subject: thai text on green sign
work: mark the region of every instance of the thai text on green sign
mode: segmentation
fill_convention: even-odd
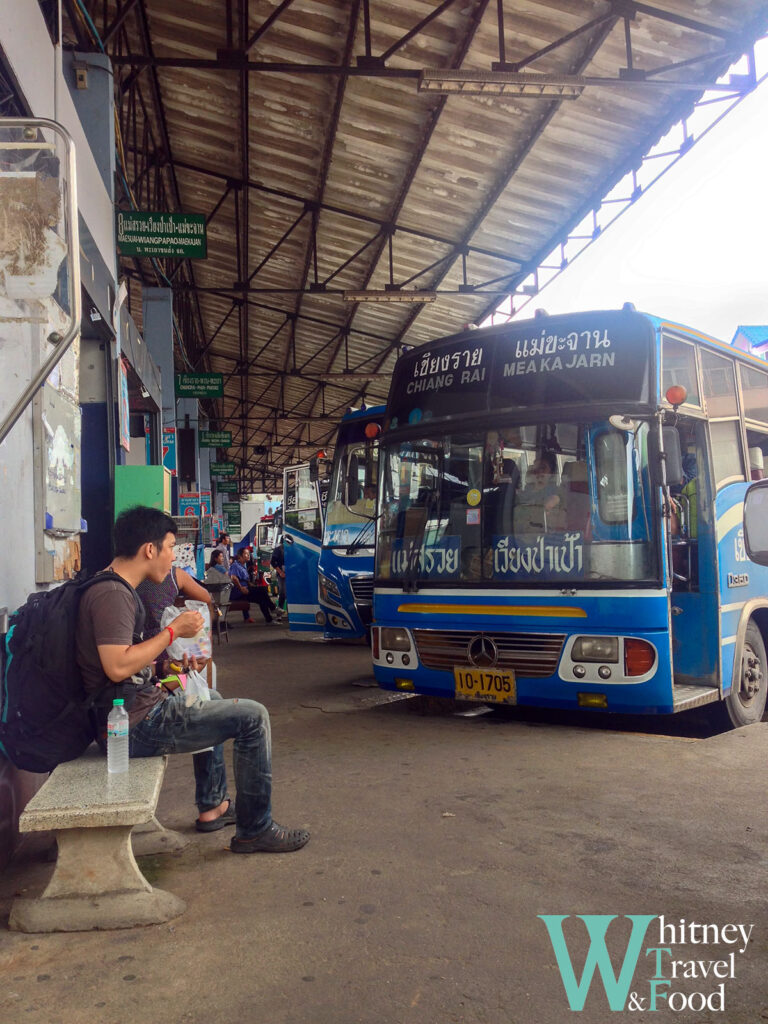
[[[233,477],[235,474],[235,464],[232,462],[212,462],[210,465],[210,472],[212,476]]]
[[[183,373],[176,375],[175,390],[178,397],[200,398],[211,397],[221,397],[223,393],[223,374],[219,373]]]
[[[216,488],[219,493],[239,493],[239,484],[237,480],[222,480],[216,480]]]
[[[126,211],[117,213],[117,249],[124,256],[149,256],[200,259],[207,257],[206,220],[204,215],[175,213]]]
[[[228,528],[235,533],[239,533],[241,528],[241,510],[239,502],[224,502],[222,505],[222,511],[227,520]]]
[[[210,448],[223,447],[230,447],[232,443],[232,433],[229,431],[213,431],[201,430],[199,433],[199,443],[200,447]]]

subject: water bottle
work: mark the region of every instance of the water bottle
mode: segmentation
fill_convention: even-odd
[[[128,771],[129,763],[129,717],[124,705],[124,699],[114,699],[112,708],[107,719],[107,760],[109,773],[120,773]]]

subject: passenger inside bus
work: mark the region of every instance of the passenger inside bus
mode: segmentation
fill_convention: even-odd
[[[562,494],[557,481],[557,461],[555,453],[550,450],[541,450],[527,475],[525,486],[518,496],[514,514],[514,532],[516,536],[545,533],[554,530],[562,530]]]

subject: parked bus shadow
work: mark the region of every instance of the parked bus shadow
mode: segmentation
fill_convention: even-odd
[[[710,718],[705,707],[672,715],[633,715],[588,711],[571,711],[520,706],[493,705],[416,695],[407,700],[396,702],[377,710],[385,710],[390,713],[406,713],[427,716],[453,716],[479,717],[486,723],[502,724],[512,721],[535,727],[550,725],[599,730],[650,734],[691,739],[706,739],[720,734],[725,730]]]

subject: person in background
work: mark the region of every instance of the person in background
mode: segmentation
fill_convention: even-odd
[[[277,601],[277,615],[278,619],[282,619],[286,611],[286,574],[285,570],[283,541],[282,538],[272,553],[270,565],[274,569],[277,576],[277,584],[278,588]]]
[[[227,570],[224,564],[224,552],[218,548],[214,548],[211,554],[209,562],[206,568],[206,579],[211,572],[216,572],[222,576],[228,576]]]
[[[144,634],[147,639],[161,632],[161,621],[164,610],[180,599],[188,599],[208,604],[212,622],[213,616],[212,596],[188,572],[171,565],[171,570],[162,582],[158,583],[149,578],[141,582],[136,590],[144,605],[146,613]]]
[[[231,563],[229,553],[230,536],[226,533],[220,533],[214,550],[220,550],[223,555],[223,562],[225,573],[229,573],[230,565]]]
[[[556,481],[557,465],[555,452],[542,449],[528,473],[525,486],[518,496],[514,514],[514,531],[516,535],[539,534],[560,528],[558,515],[561,504],[561,493]]]
[[[271,624],[273,620],[271,615],[270,602],[266,587],[252,585],[246,564],[247,558],[246,549],[241,549],[237,554],[229,569],[234,586],[233,594],[239,593],[242,598],[257,603],[264,617],[265,624]],[[246,623],[254,623],[249,611],[243,610],[243,618]]]

